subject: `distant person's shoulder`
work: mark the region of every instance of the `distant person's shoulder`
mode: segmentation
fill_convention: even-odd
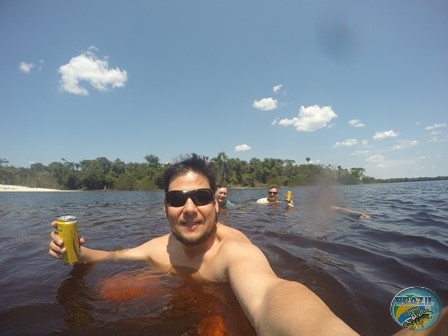
[[[227,199],[224,203],[219,205],[222,208],[233,207],[234,205],[233,203],[228,200]]]

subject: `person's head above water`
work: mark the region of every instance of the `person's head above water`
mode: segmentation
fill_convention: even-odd
[[[165,193],[164,210],[172,231],[173,236],[181,243],[187,247],[206,247],[214,241],[216,233],[217,215],[218,208],[214,196],[214,192],[216,188],[215,175],[212,165],[205,158],[196,154],[192,154],[185,157],[181,157],[179,161],[167,168],[163,176]]]
[[[219,206],[225,206],[227,201],[228,193],[228,187],[222,184],[218,184],[216,190],[215,194],[215,198],[218,203]]]
[[[279,195],[278,190],[278,186],[274,184],[273,184],[269,186],[268,193],[268,198],[267,198],[269,202],[278,202],[278,197]]]

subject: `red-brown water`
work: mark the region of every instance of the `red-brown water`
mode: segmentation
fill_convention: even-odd
[[[148,192],[0,193],[0,335],[142,335],[250,335],[254,333],[237,302],[229,286],[199,283],[189,278],[157,273],[143,263],[105,263],[72,268],[48,256],[50,223],[56,215],[70,213],[78,216],[80,233],[87,238],[86,246],[110,250],[134,246],[169,231],[162,209],[162,191]],[[389,307],[393,298],[402,289],[413,286],[422,286],[433,290],[441,299],[444,306],[448,305],[448,181],[405,183],[360,186],[334,187],[339,204],[371,214],[371,219],[359,219],[355,216],[320,211],[315,196],[316,188],[292,188],[296,208],[287,211],[283,207],[257,205],[254,201],[267,193],[264,189],[230,190],[229,199],[237,206],[221,214],[219,219],[227,225],[241,229],[266,255],[277,274],[284,278],[302,282],[318,294],[336,314],[363,335],[389,335],[401,329],[391,316]]]

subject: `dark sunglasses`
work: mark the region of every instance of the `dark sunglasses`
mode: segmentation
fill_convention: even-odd
[[[214,198],[214,194],[212,190],[206,188],[199,189],[187,191],[176,190],[168,191],[165,195],[167,206],[178,207],[184,206],[188,198],[191,198],[196,206],[201,206],[209,204],[213,202]]]
[[[268,192],[269,194],[273,194],[274,195],[278,194],[278,192]]]

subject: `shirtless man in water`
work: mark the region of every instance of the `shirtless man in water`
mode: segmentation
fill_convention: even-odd
[[[105,251],[92,249],[82,246],[80,263],[86,263],[107,260],[144,260],[150,262],[154,267],[169,268],[174,272],[179,268],[189,268],[197,278],[214,282],[229,283],[245,313],[258,335],[354,335],[358,334],[333,313],[325,303],[309,289],[300,283],[279,278],[272,270],[266,257],[242,232],[224,225],[217,220],[218,207],[214,197],[216,184],[213,170],[206,160],[194,153],[183,160],[169,167],[164,174],[164,185],[165,193],[164,208],[172,233],[151,240],[137,247],[118,251]],[[61,258],[65,250],[62,239],[52,231],[49,254],[56,258]],[[79,242],[85,243],[82,237]]]

